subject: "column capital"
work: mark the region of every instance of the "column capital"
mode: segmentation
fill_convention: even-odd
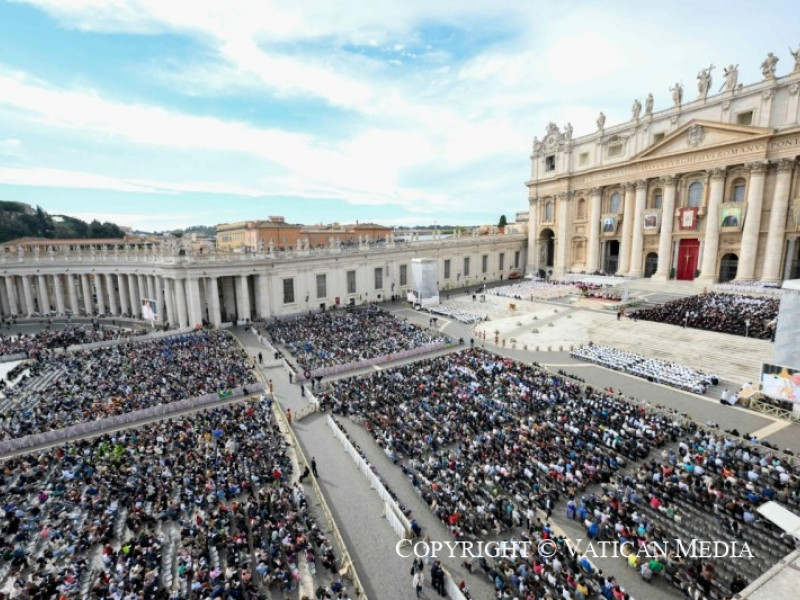
[[[634,190],[635,186],[634,182],[630,181],[623,183],[624,188],[626,192],[632,191]]]
[[[648,184],[646,179],[640,179],[635,181],[635,186],[637,190],[643,189],[646,189]]]
[[[557,194],[557,196],[559,200],[568,201],[572,199],[574,195],[573,192],[569,191],[562,191]]]
[[[591,195],[596,197],[600,197],[602,195],[603,187],[595,187],[591,189]]]
[[[769,161],[763,160],[765,161],[757,161],[749,163],[745,165],[751,172],[753,174],[764,174],[769,165]]]
[[[661,178],[661,179],[665,187],[675,187],[677,182],[677,177],[673,175],[666,175]]]
[[[533,196],[529,198],[529,205],[532,206],[538,203],[539,199],[539,197],[537,196]]]
[[[714,168],[708,170],[707,173],[711,180],[721,180],[725,179],[726,175],[726,168]]]
[[[783,158],[778,160],[776,165],[779,172],[784,171],[791,171],[795,164],[795,159],[789,158]]]

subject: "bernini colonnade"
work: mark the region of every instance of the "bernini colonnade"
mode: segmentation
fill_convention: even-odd
[[[355,247],[304,248],[287,252],[268,251],[243,254],[209,252],[199,253],[137,240],[21,240],[0,246],[0,308],[6,317],[56,314],[124,316],[141,317],[145,303],[155,314],[155,321],[185,328],[205,322],[217,327],[224,322],[289,315],[323,307],[357,305],[407,294],[412,288],[410,261],[416,257],[435,259],[439,264],[439,285],[441,289],[478,285],[524,271],[526,236],[522,234],[469,236],[402,243],[371,244],[364,242]]]

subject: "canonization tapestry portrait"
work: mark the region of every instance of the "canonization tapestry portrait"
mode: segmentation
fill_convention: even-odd
[[[645,233],[658,233],[660,228],[660,220],[661,216],[659,211],[655,211],[651,212],[645,212],[643,219],[643,228]]]
[[[744,207],[739,203],[725,203],[719,206],[719,222],[720,230],[729,232],[734,231],[741,231],[743,226],[744,216]]]
[[[616,234],[617,230],[618,223],[618,219],[617,215],[613,214],[607,214],[609,215],[604,215],[601,221],[601,228],[603,235],[612,235]]]
[[[682,207],[679,212],[679,226],[681,230],[695,230],[697,226],[698,207]]]

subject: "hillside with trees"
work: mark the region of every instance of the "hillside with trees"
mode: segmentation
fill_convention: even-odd
[[[0,201],[0,244],[23,237],[31,237],[57,239],[66,239],[70,238],[81,239],[122,238],[125,234],[116,224],[109,222],[100,222],[96,220],[88,223],[76,218],[63,215],[50,215],[40,207],[33,208],[27,204],[16,202]]]

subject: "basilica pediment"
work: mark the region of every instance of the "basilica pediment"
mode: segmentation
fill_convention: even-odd
[[[772,131],[764,128],[751,126],[727,124],[695,119],[682,126],[657,143],[650,146],[633,159],[645,159],[654,158],[733,144],[750,142],[772,135]]]

